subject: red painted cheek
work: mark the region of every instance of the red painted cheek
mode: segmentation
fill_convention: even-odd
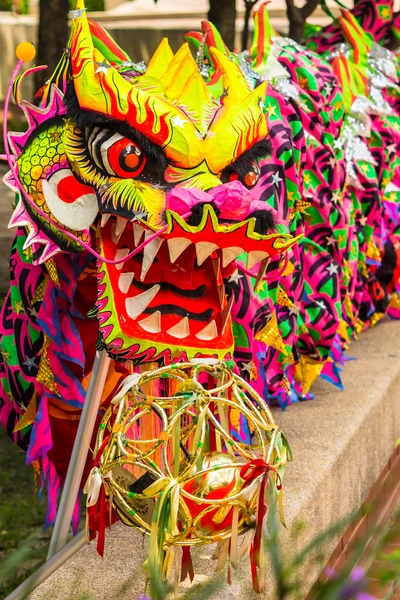
[[[84,195],[89,194],[93,194],[94,192],[93,188],[80,183],[76,179],[73,175],[64,178],[58,183],[57,188],[57,193],[60,199],[65,203],[70,204],[74,202],[79,198]]]

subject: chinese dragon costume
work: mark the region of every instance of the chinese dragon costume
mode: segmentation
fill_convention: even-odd
[[[28,130],[8,135],[12,156],[6,182],[16,193],[16,204],[9,226],[16,229],[10,260],[10,287],[1,315],[0,422],[23,450],[48,492],[47,526],[53,523],[97,349],[112,359],[99,409],[94,453],[85,470],[89,531],[98,531],[98,550],[103,551],[105,525],[118,518],[150,535],[149,568],[161,566],[165,579],[171,570],[173,546],[182,546],[183,572],[192,573],[189,547],[217,540],[221,569],[227,557],[235,564],[237,535],[245,533],[243,545],[250,549],[254,590],[263,590],[261,543],[267,480],[279,495],[283,468],[291,452],[283,434],[278,431],[268,405],[288,406],[291,402],[310,398],[312,384],[319,375],[341,388],[340,373],[349,341],[388,313],[392,318],[400,315],[399,178],[398,56],[388,48],[397,38],[397,18],[390,3],[363,0],[325,29],[307,28],[306,47],[277,35],[269,23],[266,3],[254,14],[254,39],[249,52],[231,54],[212,23],[202,22],[202,33],[191,32],[175,55],[164,39],[147,65],[132,60],[100,26],[88,20],[83,2],[77,0],[69,43],[54,73],[30,104],[20,98],[21,75],[13,84],[13,96],[26,115]],[[78,500],[72,526],[78,527]]]

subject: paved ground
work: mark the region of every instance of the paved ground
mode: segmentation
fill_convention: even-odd
[[[286,470],[284,482],[284,502],[287,530],[282,530],[281,541],[284,552],[292,556],[317,535],[361,506],[394,450],[395,442],[400,436],[400,324],[387,320],[361,336],[359,341],[353,344],[349,354],[357,359],[346,364],[342,374],[345,391],[341,392],[321,380],[315,388],[316,400],[294,404],[283,412],[276,410],[274,415],[281,428],[287,435],[294,453],[294,461]],[[88,598],[130,600],[143,592],[143,576],[140,569],[146,553],[141,536],[126,526],[120,524],[107,531],[104,560],[97,555],[95,545],[86,546],[66,563],[31,595],[31,600],[79,600],[83,592],[91,591]],[[232,583],[212,597],[219,600],[256,599],[255,595],[249,592],[250,569],[248,559],[244,558],[236,571],[232,572]],[[307,593],[340,539],[334,539],[326,548],[327,553],[321,562],[315,562],[315,555],[298,572]],[[215,570],[215,562],[209,559],[213,549],[205,547],[195,552],[196,581],[206,581]],[[128,582],[125,591],[119,591],[123,582]],[[274,582],[269,577],[268,588],[270,592]],[[271,598],[273,593],[266,593],[265,598]],[[302,528],[294,527],[301,521]]]

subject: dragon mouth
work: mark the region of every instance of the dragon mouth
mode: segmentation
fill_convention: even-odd
[[[178,353],[189,360],[195,357],[208,356],[226,359],[232,355],[233,341],[230,312],[233,298],[226,298],[223,280],[236,269],[233,261],[243,253],[247,253],[247,263],[250,268],[268,256],[281,252],[293,240],[283,234],[261,235],[255,232],[255,218],[240,223],[220,224],[212,206],[206,205],[201,221],[197,226],[189,225],[177,213],[166,211],[167,228],[135,255],[118,264],[98,264],[99,292],[98,302],[100,327],[104,343],[112,353],[124,359],[157,360],[163,357],[169,360]],[[98,244],[101,255],[108,260],[118,260],[128,255],[157,230],[144,222],[132,221],[112,215],[103,215],[97,230]]]

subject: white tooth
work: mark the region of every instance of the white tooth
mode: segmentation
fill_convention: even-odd
[[[188,318],[189,317],[185,317],[175,325],[168,330],[167,329],[167,333],[173,337],[180,339],[187,337],[190,333]]]
[[[143,282],[146,275],[156,256],[159,249],[163,242],[159,237],[155,238],[145,246],[143,253],[142,265],[142,269],[140,279]],[[146,232],[146,237],[150,236],[154,232]]]
[[[171,263],[174,263],[176,260],[182,253],[192,242],[186,238],[180,238],[182,237],[178,238],[167,239],[170,258]]]
[[[136,247],[138,246],[145,230],[144,230],[142,226],[137,224],[133,224],[134,242]]]
[[[112,214],[103,214],[101,217],[101,227],[104,227],[108,221],[111,215]]]
[[[197,333],[195,337],[196,337],[201,340],[205,340],[205,341],[214,339],[218,334],[216,325],[215,320],[212,320],[211,322],[204,327],[201,331]]]
[[[159,333],[161,330],[161,311],[156,311],[148,317],[138,322],[141,327],[145,330],[151,333]]]
[[[270,257],[263,259],[260,263],[260,265],[256,280],[254,287],[255,291],[259,291],[258,290],[263,279],[266,271],[270,262]]]
[[[129,254],[130,250],[128,248],[124,248],[122,249],[117,249],[114,260],[119,260],[122,258],[123,258]],[[121,270],[123,266],[124,263],[122,262],[120,263],[115,265],[116,269]]]
[[[117,221],[116,225],[115,232],[118,237],[120,237],[126,226],[128,221],[126,219],[119,217],[117,217]]]
[[[238,247],[227,247],[229,248],[224,248],[222,251],[222,263],[223,267],[225,267],[231,262],[236,259],[238,255],[242,254],[244,251],[242,248]]]
[[[125,273],[121,273],[120,278],[119,276],[118,286],[121,292],[125,294],[127,294],[129,290],[131,284],[134,277],[134,273],[132,272],[127,272]]]
[[[222,333],[224,333],[226,326],[228,322],[229,316],[231,312],[232,307],[234,298],[233,294],[229,300],[225,307],[222,311],[221,315],[222,317]]]
[[[259,262],[265,258],[269,257],[268,253],[261,251],[252,251],[248,253],[247,264],[247,268],[250,269]]]
[[[127,222],[126,220],[119,217],[117,217],[117,220],[112,223],[111,230],[111,238],[115,245],[116,244],[117,244],[125,228]]]
[[[125,307],[128,314],[132,319],[136,319],[147,307],[156,295],[160,289],[160,284],[156,284],[151,288],[140,294],[136,296],[131,298],[127,298],[125,302]]]
[[[219,247],[216,244],[208,242],[198,242],[196,245],[197,264],[200,266],[208,257],[214,251]]]

